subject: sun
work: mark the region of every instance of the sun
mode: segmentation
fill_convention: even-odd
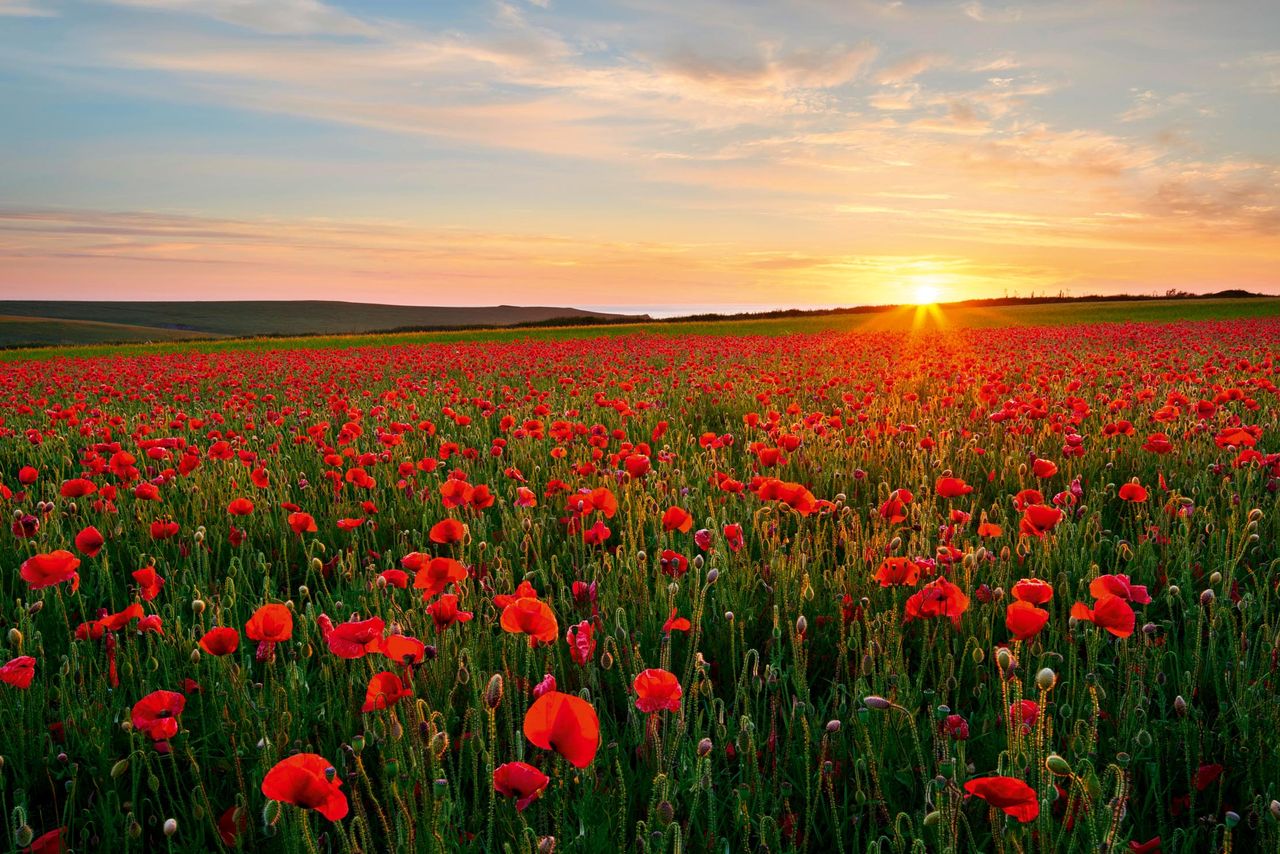
[[[940,292],[937,286],[924,283],[915,285],[913,302],[917,305],[931,305],[937,303],[939,299]]]

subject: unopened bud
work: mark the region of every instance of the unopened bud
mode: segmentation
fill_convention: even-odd
[[[1048,691],[1056,684],[1056,673],[1050,668],[1046,667],[1037,672],[1036,679],[1036,685],[1043,691]]]
[[[864,705],[871,709],[882,710],[889,709],[893,704],[883,697],[876,695],[871,695],[863,698]]]
[[[165,820],[163,827],[163,832],[166,837],[172,837],[178,832],[178,825],[175,819],[171,818]]]
[[[504,687],[503,679],[501,675],[495,673],[489,681],[485,691],[484,698],[486,705],[491,709],[496,709],[501,703],[503,697]]]

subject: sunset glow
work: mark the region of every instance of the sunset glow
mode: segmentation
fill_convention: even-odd
[[[667,308],[793,304],[932,303],[978,297],[1225,289],[1280,291],[1279,12],[1273,3],[1239,3],[1227,14],[1210,4],[884,2],[741,4],[729,0],[433,3],[300,0],[0,0],[0,140],[0,289],[6,297],[153,299],[317,298],[417,304],[541,304]]]

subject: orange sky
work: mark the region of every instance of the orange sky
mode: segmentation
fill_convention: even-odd
[[[1266,2],[1228,17],[1195,4],[860,2],[744,3],[650,0],[620,3],[323,3],[318,0],[115,0],[103,3],[0,0],[0,109],[17,119],[3,134],[6,156],[0,163],[0,296],[99,299],[328,298],[418,304],[549,304],[646,308],[855,304],[1037,293],[1247,289],[1280,292],[1280,176],[1273,143],[1280,128],[1280,14]]]

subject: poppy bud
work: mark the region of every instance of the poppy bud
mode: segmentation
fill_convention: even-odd
[[[708,584],[712,584],[718,579],[719,573],[718,569],[713,568],[707,573],[706,580]]]
[[[1211,589],[1207,588],[1200,594],[1200,604],[1204,606],[1212,605],[1216,597],[1214,591]]]
[[[361,754],[365,746],[365,740],[363,735],[356,735],[352,740],[351,745],[353,752],[357,755]],[[329,769],[326,769],[326,774],[327,772]]]
[[[796,632],[800,635],[804,635],[807,629],[807,619],[802,615],[796,619]]]
[[[1001,647],[997,652],[996,659],[998,666],[1002,672],[1008,672],[1014,664],[1014,659],[1010,651],[1006,648]]]
[[[1039,688],[1044,691],[1050,690],[1056,682],[1056,674],[1052,669],[1046,667],[1037,672],[1036,679],[1036,683]]]
[[[178,827],[176,820],[171,818],[165,820],[163,827],[163,832],[166,837],[172,837],[177,833]]]
[[[679,584],[675,582],[669,583],[667,588],[670,595],[674,596],[678,595],[679,591]]]
[[[15,841],[19,847],[25,847],[30,846],[34,838],[34,832],[30,826],[24,823],[17,830],[15,834]]]
[[[199,663],[201,657],[199,649],[193,649],[190,656],[190,660],[193,665]]]
[[[825,729],[828,734],[835,734],[839,732],[842,726],[841,721],[837,719],[833,719],[828,722]]]
[[[279,820],[281,813],[280,801],[268,800],[264,807],[262,815],[264,827],[273,827]]]
[[[1273,818],[1280,821],[1280,800],[1273,800],[1269,803],[1269,811]]]
[[[501,675],[495,673],[489,681],[484,694],[484,700],[487,706],[491,709],[495,709],[501,704],[504,688],[503,680]]]
[[[1064,758],[1055,753],[1051,753],[1045,760],[1046,768],[1055,775],[1064,776],[1071,774],[1071,767]]]
[[[554,854],[557,843],[556,837],[552,836],[540,837],[538,844],[538,854]]]
[[[726,611],[724,615],[725,619],[731,623],[734,619],[734,613],[731,611]]]
[[[711,752],[713,745],[710,738],[704,738],[700,740],[697,749],[697,753],[699,757],[705,758]],[[1273,802],[1273,807],[1276,807],[1276,802]]]
[[[1174,711],[1181,716],[1186,714],[1187,710],[1187,704],[1185,700],[1181,695],[1177,695],[1173,702]]]
[[[12,628],[9,630],[8,637],[9,643],[16,648],[20,649],[24,640],[22,632],[16,628]]]
[[[1177,597],[1180,593],[1180,588],[1176,585],[1170,585],[1168,588],[1168,592],[1171,597]]]
[[[1227,829],[1234,829],[1239,824],[1240,820],[1239,814],[1233,811],[1227,811],[1224,817],[1224,819]]]
[[[657,814],[659,819],[663,825],[670,825],[674,819],[674,809],[672,805],[669,801],[663,800],[657,805]]]
[[[876,695],[871,695],[863,698],[864,704],[869,708],[879,710],[885,710],[890,708],[892,704],[886,698]]]
[[[128,771],[130,765],[130,761],[128,757],[120,760],[113,765],[110,772],[110,776],[114,779],[118,779]]]
[[[932,827],[938,824],[941,819],[941,812],[936,810],[927,814],[924,819],[923,824],[926,827]]]
[[[636,559],[637,563],[642,565],[646,563],[647,559],[647,555],[644,550],[640,550],[636,552]]]
[[[694,556],[691,562],[695,570],[701,570],[705,562],[701,553]]]

